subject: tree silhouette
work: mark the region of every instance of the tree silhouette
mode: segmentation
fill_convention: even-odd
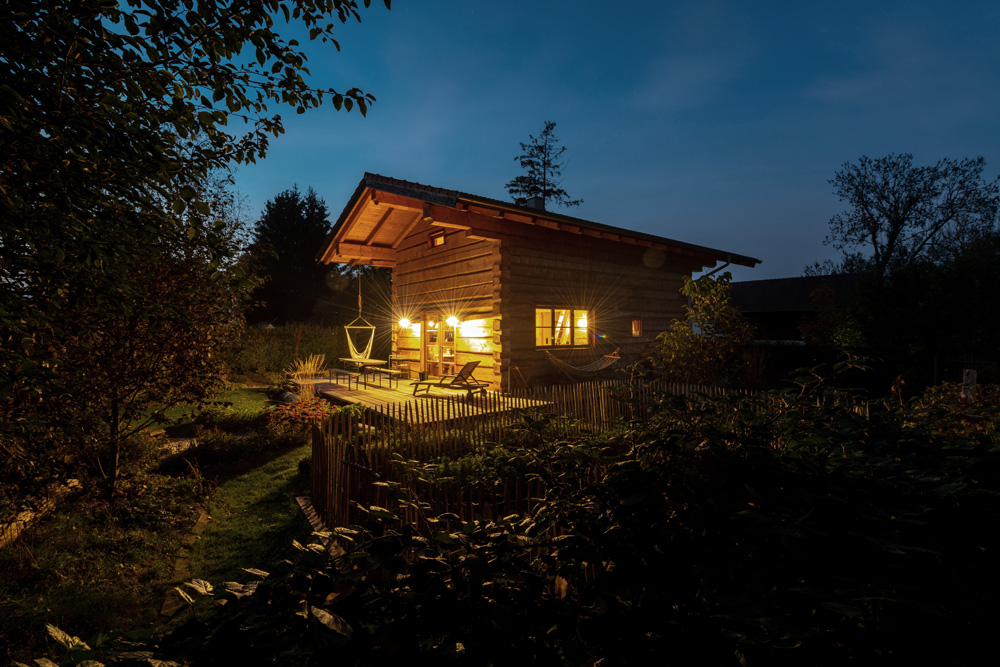
[[[925,260],[937,263],[949,261],[964,248],[995,228],[1000,202],[1000,192],[996,181],[987,181],[981,176],[986,163],[983,158],[957,160],[943,159],[933,166],[914,166],[910,154],[891,155],[873,160],[864,155],[856,164],[845,163],[830,182],[836,195],[850,207],[830,219],[830,232],[825,242],[844,253],[843,264],[845,268],[870,272],[877,280]]]
[[[569,207],[581,205],[582,199],[572,200],[566,191],[560,187],[561,182],[560,177],[565,164],[560,158],[566,150],[560,143],[554,132],[557,123],[547,120],[539,136],[529,135],[529,143],[520,143],[522,153],[514,158],[527,173],[516,177],[504,186],[517,205],[525,205],[530,198],[541,197],[543,201],[543,210],[550,200],[561,206]]]
[[[326,291],[324,277],[328,270],[314,261],[316,249],[320,247],[330,227],[327,207],[323,199],[310,187],[304,195],[296,187],[280,193],[266,203],[265,208],[252,233],[254,239],[249,249],[250,265],[254,273],[265,281],[254,292],[253,297],[257,302],[247,318],[250,323],[280,323],[309,321],[313,318],[315,307]]]

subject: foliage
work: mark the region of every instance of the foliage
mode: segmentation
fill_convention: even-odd
[[[845,163],[830,182],[836,195],[851,208],[830,219],[830,233],[824,242],[844,253],[846,265],[863,266],[879,280],[896,271],[910,267],[923,259],[938,263],[951,259],[957,251],[977,241],[981,234],[994,230],[1000,203],[1000,193],[997,183],[983,180],[984,159],[942,160],[932,166],[914,166],[910,154],[890,155],[880,158],[861,157],[856,164]]]
[[[731,302],[730,275],[727,271],[716,278],[704,275],[696,280],[686,276],[680,293],[688,299],[685,309],[685,318],[674,321],[670,329],[658,335],[658,343],[650,360],[655,374],[670,381],[703,384],[714,384],[734,380],[738,375],[738,356],[753,337],[753,329]]]
[[[196,665],[220,662],[325,664],[333,650],[343,665],[446,659],[464,664],[651,664],[669,656],[678,664],[966,664],[989,648],[993,604],[999,592],[991,536],[1000,525],[1000,392],[986,388],[973,404],[961,399],[956,386],[944,386],[905,405],[868,403],[836,387],[822,369],[803,369],[790,390],[712,399],[704,395],[664,396],[654,417],[604,444],[553,442],[528,452],[493,451],[497,462],[514,462],[543,476],[544,495],[528,515],[462,522],[452,515],[424,516],[417,525],[402,524],[395,515],[403,507],[423,511],[402,485],[378,481],[393,493],[398,506],[367,508],[364,525],[338,528],[270,568],[248,570],[249,582],[190,586],[197,617],[171,634],[152,638],[143,648],[153,656]],[[104,664],[124,664],[124,657],[105,651]],[[496,465],[483,467],[483,482],[496,477]],[[606,472],[589,482],[596,460]],[[847,358],[842,371],[859,365]]]
[[[313,319],[320,301],[326,297],[325,276],[328,269],[314,260],[330,228],[327,205],[310,186],[304,196],[296,187],[280,193],[266,203],[263,211],[252,232],[252,242],[248,250],[246,260],[255,274],[263,278],[263,283],[254,290],[253,297],[257,303],[247,317],[251,323],[284,324],[290,322],[306,322]]]
[[[286,370],[289,375],[295,378],[309,378],[325,369],[325,355],[319,354],[314,354],[304,359],[295,359]]]
[[[158,441],[144,440],[145,461],[128,466],[128,470],[147,470],[141,474],[129,473],[120,480],[114,502],[90,494],[59,505],[51,518],[38,522],[0,555],[0,653],[13,658],[45,651],[45,623],[53,623],[84,638],[92,651],[72,654],[75,660],[86,658],[118,641],[133,641],[148,635],[163,602],[164,587],[174,580],[178,546],[189,541],[193,505],[204,506],[211,495],[211,522],[192,550],[191,571],[195,577],[231,576],[242,565],[263,565],[280,556],[291,539],[309,535],[309,527],[292,495],[303,493],[305,481],[300,464],[309,447],[300,437],[294,444],[297,449],[283,449],[287,442],[271,436],[262,415],[264,405],[260,391],[237,390],[221,394],[218,401],[200,410],[195,418],[200,442],[195,447],[161,460]],[[93,628],[120,628],[118,632],[93,634]]]
[[[526,173],[511,180],[505,186],[511,196],[518,205],[524,205],[531,197],[541,197],[546,206],[551,200],[559,206],[572,207],[582,203],[583,199],[571,200],[565,190],[560,187],[561,182],[560,177],[566,162],[559,160],[567,149],[561,145],[554,132],[556,122],[546,121],[538,136],[529,135],[529,143],[519,143],[522,153],[514,158]]]
[[[338,408],[320,397],[288,404],[277,404],[268,411],[266,418],[269,424],[278,424],[310,425],[338,412]]]
[[[864,337],[857,322],[846,307],[835,299],[835,289],[829,285],[822,285],[811,292],[811,300],[816,309],[815,315],[801,320],[799,326],[804,341],[809,345],[847,349],[856,349],[864,344]]]
[[[42,0],[13,0],[0,9],[0,56],[5,74],[0,109],[0,280],[7,287],[0,291],[0,435],[4,492],[20,493],[56,475],[67,454],[83,446],[110,488],[117,482],[120,449],[138,427],[148,397],[165,390],[164,402],[209,391],[217,378],[209,353],[239,324],[233,308],[251,282],[232,262],[234,236],[227,229],[222,203],[207,194],[211,178],[235,164],[263,157],[270,137],[283,131],[273,106],[287,104],[301,112],[330,99],[336,108],[365,110],[373,99],[355,88],[343,93],[310,88],[303,50],[275,30],[275,19],[303,25],[314,40],[333,41],[334,17],[342,22],[358,17],[356,3],[343,0],[232,4],[167,0],[55,3]]]
[[[181,538],[192,523],[192,505],[204,501],[206,489],[195,474],[167,477],[153,473],[125,475],[118,485],[118,496],[113,506],[107,500],[86,492],[66,500],[49,516],[27,530],[17,541],[0,552],[0,655],[10,658],[46,651],[46,622],[80,634],[95,648],[93,628],[145,629],[155,622],[162,601],[163,585],[173,577],[173,562]]]
[[[876,385],[884,388],[896,376],[902,374],[913,388],[931,385],[942,379],[958,380],[969,359],[983,370],[983,364],[999,362],[995,342],[1000,334],[1000,304],[994,296],[1000,288],[1000,278],[994,268],[1000,260],[1000,232],[983,233],[977,242],[955,250],[954,256],[946,262],[919,261],[897,269],[880,281],[876,276],[856,275],[853,301],[841,308],[820,307],[814,329],[804,328],[813,340],[849,345],[881,360]],[[982,381],[996,381],[998,375],[986,375]]]
[[[221,351],[222,358],[229,373],[265,381],[273,379],[294,363],[296,358],[321,355],[331,359],[347,356],[347,347],[343,328],[313,324],[296,323],[283,326],[259,328],[248,328],[242,332],[239,339]]]

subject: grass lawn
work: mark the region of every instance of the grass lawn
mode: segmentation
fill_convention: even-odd
[[[164,417],[169,423],[163,427],[168,436],[177,438],[192,437],[195,433],[199,414],[206,412],[223,412],[235,419],[252,420],[274,402],[268,398],[265,387],[237,387],[222,393],[210,402],[206,411],[195,405],[187,404],[176,405],[164,412]]]
[[[310,455],[310,445],[297,447],[240,474],[220,481],[210,503],[209,513],[212,518],[208,528],[192,549],[191,576],[215,583],[226,581],[245,581],[243,567],[253,567],[266,570],[286,552],[291,550],[292,539],[305,540],[310,536],[311,528],[293,497],[308,493],[308,482],[298,464]]]

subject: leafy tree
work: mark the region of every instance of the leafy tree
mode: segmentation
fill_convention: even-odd
[[[324,279],[328,269],[315,261],[315,256],[330,228],[327,205],[310,186],[304,196],[296,187],[282,192],[267,202],[263,211],[252,232],[252,242],[248,253],[253,271],[264,281],[252,294],[258,302],[249,315],[249,321],[274,323],[303,322],[312,319],[318,302],[327,290]]]
[[[740,354],[753,338],[753,328],[742,316],[731,301],[731,275],[727,272],[715,278],[706,275],[695,280],[687,276],[680,293],[688,299],[684,319],[675,320],[671,328],[657,336],[658,343],[650,361],[659,376],[672,381],[711,384],[725,382],[734,378]]]
[[[520,143],[522,153],[514,158],[527,173],[511,180],[504,186],[517,204],[524,205],[531,197],[541,197],[546,205],[551,200],[560,206],[571,207],[582,203],[583,199],[571,200],[565,190],[560,187],[561,182],[560,177],[565,164],[559,160],[566,150],[560,143],[554,132],[556,122],[546,121],[539,136],[529,135],[529,143]]]
[[[997,183],[984,180],[982,174],[985,164],[983,158],[956,160],[944,159],[932,166],[914,166],[910,154],[891,155],[873,160],[863,155],[856,164],[845,163],[830,182],[841,201],[849,204],[849,209],[830,218],[830,232],[825,241],[844,254],[844,267],[855,270],[863,268],[878,280],[893,272],[923,260],[939,263],[953,257],[957,251],[995,227],[1000,201]]]
[[[101,442],[100,451],[115,450],[123,432],[114,425],[131,408],[80,404],[78,386],[92,390],[91,379],[112,374],[87,366],[86,359],[100,356],[100,346],[138,344],[158,359],[155,369],[122,395],[151,395],[142,380],[166,369],[180,352],[183,327],[211,327],[191,333],[203,344],[189,352],[209,360],[209,345],[228,320],[230,298],[216,288],[246,289],[248,282],[233,265],[231,239],[206,193],[206,181],[220,169],[264,157],[269,137],[282,133],[281,117],[271,107],[287,104],[301,113],[330,99],[336,108],[365,110],[374,99],[354,87],[345,93],[314,89],[307,80],[306,56],[296,41],[282,38],[275,21],[301,24],[313,39],[334,43],[334,22],[359,17],[353,0],[291,0],[273,3],[160,0],[53,2],[46,0],[11,0],[0,11],[0,220],[0,433],[4,479],[34,480],[51,467],[41,463],[64,460],[57,450],[82,441]],[[195,383],[205,368],[197,363],[187,369]]]

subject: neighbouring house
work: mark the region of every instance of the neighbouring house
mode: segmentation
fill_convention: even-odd
[[[805,276],[785,278],[735,282],[730,285],[733,303],[745,318],[757,327],[757,340],[795,344],[803,344],[801,327],[804,320],[815,319],[822,307],[846,309],[853,295],[857,278],[846,273],[820,276]]]
[[[618,348],[624,362],[637,359],[682,312],[683,300],[679,292],[685,277],[723,261],[750,267],[760,262],[755,258],[483,197],[366,173],[334,226],[318,256],[319,262],[392,267],[393,354],[414,370],[433,376],[449,374],[468,361],[480,360],[475,376],[498,389],[544,381],[559,374],[558,363],[585,368]]]

